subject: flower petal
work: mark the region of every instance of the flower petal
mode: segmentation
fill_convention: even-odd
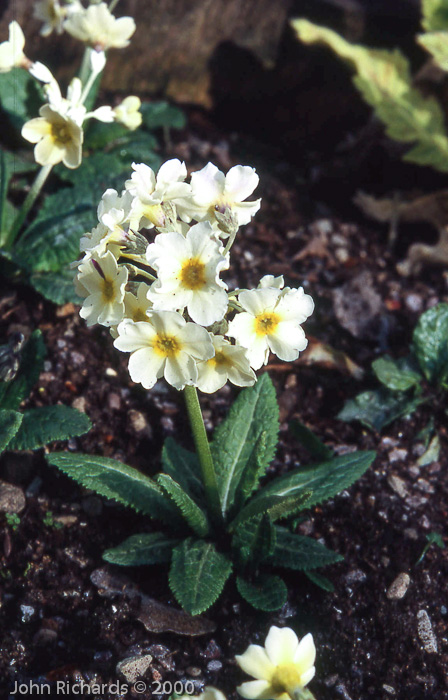
[[[266,652],[271,662],[276,666],[286,664],[293,663],[298,644],[298,637],[292,629],[287,627],[283,628],[272,626],[269,631],[265,643]]]
[[[163,370],[165,359],[153,351],[152,348],[146,347],[138,350],[132,353],[129,359],[129,372],[132,380],[137,383],[141,383],[145,389],[150,389],[163,374]]]
[[[238,165],[231,168],[228,172],[225,178],[225,182],[224,193],[230,196],[233,202],[242,202],[253,193],[259,182],[259,178],[254,168],[247,166]]]
[[[307,672],[314,664],[316,656],[316,650],[312,634],[309,633],[301,639],[294,656],[294,663],[301,673]]]
[[[268,681],[260,680],[246,682],[237,687],[237,691],[241,696],[250,700],[269,700],[274,697],[272,689]]]
[[[238,664],[243,671],[257,679],[269,680],[274,671],[274,667],[265,649],[259,645],[251,644],[245,652],[241,655],[236,655],[235,658]]]

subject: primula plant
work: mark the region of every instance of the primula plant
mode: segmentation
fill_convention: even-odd
[[[259,181],[252,167],[235,166],[225,175],[210,163],[187,179],[186,165],[175,159],[165,162],[157,173],[144,163],[133,164],[133,172],[120,193],[108,188],[98,206],[98,225],[80,239],[83,256],[77,264],[76,288],[84,301],[80,313],[90,327],[97,324],[110,328],[115,348],[128,354],[131,380],[150,390],[162,378],[184,395],[197,453],[190,452],[169,438],[162,452],[163,472],[152,478],[114,459],[70,453],[51,454],[48,460],[84,486],[161,521],[161,531],[137,534],[103,555],[108,562],[123,565],[170,564],[169,584],[182,608],[197,615],[214,603],[233,571],[239,592],[249,603],[263,610],[278,609],[287,599],[287,587],[275,570],[281,566],[303,571],[325,586],[327,580],[312,573],[315,568],[338,561],[342,558],[316,541],[293,532],[287,523],[305,508],[325,500],[352,483],[372,462],[374,453],[354,453],[295,470],[259,486],[275,454],[279,425],[274,386],[266,373],[257,380],[255,372],[267,364],[270,351],[286,362],[295,360],[307,344],[302,325],[313,311],[313,300],[303,289],[286,287],[282,277],[264,276],[256,289],[229,289],[224,278],[230,264],[230,253],[240,225],[247,224],[260,207],[260,200],[248,201]],[[229,382],[244,388],[208,443],[196,389],[211,394]]]
[[[157,166],[161,162],[155,152],[156,142],[151,130],[183,126],[183,114],[165,103],[142,104],[137,96],[126,96],[118,104],[95,107],[101,78],[106,65],[108,51],[127,47],[136,27],[132,17],[117,18],[111,13],[115,3],[93,2],[86,7],[77,0],[61,3],[54,0],[35,2],[35,16],[43,22],[41,33],[45,36],[65,32],[85,44],[84,56],[77,76],[72,79],[65,94],[48,67],[29,58],[24,34],[16,21],[10,22],[8,39],[0,44],[0,106],[11,133],[10,140],[22,139],[24,145],[34,145],[34,162],[2,149],[0,163],[0,264],[3,273],[15,278],[19,275],[50,300],[60,303],[75,299],[73,292],[73,275],[67,264],[75,257],[81,233],[94,224],[96,204],[105,187],[104,173],[108,173],[108,182],[121,181],[137,154]],[[47,182],[51,191],[36,212],[35,202]],[[35,177],[28,188],[29,176]]]
[[[357,420],[372,429],[379,431],[399,417],[411,414],[420,404],[431,401],[436,406],[439,398],[448,388],[448,304],[441,303],[422,314],[414,330],[412,343],[409,355],[396,360],[389,356],[380,357],[373,362],[372,367],[375,376],[381,383],[381,388],[363,392],[354,399],[347,401],[338,417],[346,421]]]

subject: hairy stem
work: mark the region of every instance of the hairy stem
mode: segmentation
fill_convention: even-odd
[[[10,230],[4,240],[4,246],[7,250],[11,249],[29,212],[33,205],[47,179],[52,169],[53,165],[44,165],[38,173],[31,187],[29,192],[24,201]]]

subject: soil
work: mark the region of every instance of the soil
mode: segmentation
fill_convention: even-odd
[[[376,462],[356,484],[330,501],[307,512],[300,529],[343,555],[345,561],[324,571],[334,585],[334,593],[324,592],[299,573],[287,574],[288,602],[278,613],[257,613],[241,600],[232,582],[206,616],[215,630],[199,636],[149,632],[139,619],[134,597],[119,588],[113,593],[94,584],[103,565],[102,552],[130,535],[154,527],[147,519],[87,492],[46,463],[44,452],[5,455],[0,462],[0,478],[23,489],[27,501],[16,528],[0,520],[1,573],[0,586],[0,697],[8,697],[17,682],[33,687],[33,694],[56,697],[58,680],[75,698],[74,684],[125,683],[116,668],[123,658],[153,656],[141,679],[148,685],[145,692],[130,691],[127,697],[162,698],[157,682],[193,681],[197,692],[205,685],[214,685],[235,700],[237,684],[247,679],[233,659],[251,643],[262,643],[271,624],[292,626],[300,636],[312,631],[317,649],[316,676],[309,687],[318,700],[443,700],[448,694],[448,550],[432,544],[419,562],[430,532],[445,535],[448,510],[447,458],[418,467],[423,441],[418,436],[433,416],[445,456],[447,441],[445,405],[422,405],[411,418],[398,420],[379,434],[335,418],[346,399],[375,384],[368,370],[373,359],[387,351],[397,358],[407,353],[412,330],[421,312],[440,301],[448,301],[447,276],[441,269],[426,269],[417,277],[401,278],[395,268],[413,238],[427,234],[426,228],[402,227],[395,249],[388,248],[386,227],[367,222],[346,197],[340,206],[330,185],[345,175],[344,186],[353,195],[358,183],[345,162],[329,169],[310,186],[306,168],[291,161],[286,153],[218,128],[205,113],[191,108],[187,128],[167,144],[161,156],[183,158],[193,171],[212,161],[224,170],[239,162],[257,165],[263,209],[239,236],[234,248],[230,284],[252,286],[265,274],[283,274],[290,285],[303,285],[316,301],[316,312],[306,325],[307,333],[343,352],[366,371],[362,380],[322,364],[271,362],[267,369],[275,384],[281,410],[280,445],[268,477],[311,461],[310,455],[292,438],[287,425],[294,418],[301,420],[338,454],[358,449],[377,450]],[[87,436],[48,448],[82,451],[113,457],[153,475],[160,469],[160,450],[169,435],[188,447],[191,442],[180,395],[161,382],[149,393],[129,381],[125,356],[114,350],[106,328],[87,329],[73,304],[57,309],[24,286],[2,287],[0,331],[5,336],[18,330],[28,334],[37,326],[42,330],[47,348],[46,366],[26,406],[68,404],[86,412],[94,424]],[[172,608],[177,607],[167,587],[167,567],[122,569],[106,567],[110,575],[124,575],[143,593]],[[201,398],[208,430],[222,420],[236,392],[228,386],[215,395]],[[88,696],[104,699],[126,697],[108,690]],[[362,290],[363,304],[355,297]],[[381,165],[387,171],[387,154]]]

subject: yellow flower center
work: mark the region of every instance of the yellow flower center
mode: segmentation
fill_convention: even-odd
[[[206,284],[205,265],[198,258],[190,258],[182,266],[180,274],[180,281],[185,288],[192,290],[197,290],[202,288]]]
[[[294,664],[284,664],[276,667],[270,682],[270,684],[275,694],[281,695],[283,693],[288,693],[292,699],[296,690],[301,687],[301,676]]]
[[[153,348],[156,353],[164,357],[173,357],[177,355],[181,350],[181,346],[179,342],[176,337],[165,335],[157,335],[153,345]]]
[[[68,125],[64,122],[51,123],[51,134],[54,141],[59,145],[64,145],[70,142],[72,138],[71,132]]]
[[[143,321],[148,321],[148,317],[144,310],[140,308],[136,308],[132,313],[132,319],[134,322]]]
[[[279,315],[273,312],[265,312],[255,317],[255,331],[257,335],[265,336],[273,333],[277,326],[280,321]]]
[[[110,302],[114,298],[115,294],[114,285],[113,281],[107,278],[104,278],[101,283],[101,287],[102,297],[104,302]]]
[[[218,352],[207,362],[213,367],[227,367],[231,365],[231,362],[227,356],[222,352]]]

